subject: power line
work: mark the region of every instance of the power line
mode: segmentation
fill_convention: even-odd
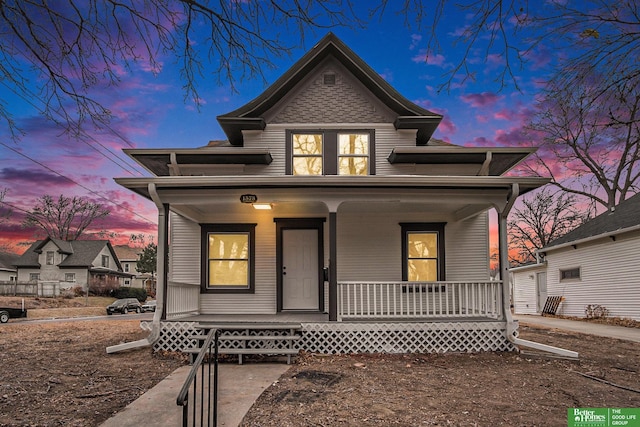
[[[58,172],[46,165],[13,148],[2,142],[0,144],[5,147],[19,155],[26,158],[58,176],[59,176],[79,186],[84,189],[90,193],[95,195],[102,199],[127,211],[142,219],[147,223],[155,225],[155,224],[146,218],[136,212],[121,205],[91,189],[76,181],[69,177],[62,174]]]
[[[83,143],[88,146],[113,163],[131,175],[135,175],[132,170],[136,172],[139,176],[144,174],[138,169],[136,165],[130,163],[125,159],[121,157],[110,149],[102,144],[94,137],[85,133],[84,136],[92,140],[99,145],[114,157],[124,164],[121,164],[114,160],[82,138],[77,138]],[[26,102],[34,108],[41,114],[44,115],[44,112],[30,99],[26,97],[9,86],[4,82],[0,82],[8,89]],[[115,135],[129,146],[133,148],[133,144],[118,132],[107,124],[105,127],[107,128]],[[26,88],[23,88],[23,91],[34,99],[38,98]],[[59,111],[55,111],[59,116],[64,119]]]

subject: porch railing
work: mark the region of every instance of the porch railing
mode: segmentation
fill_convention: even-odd
[[[338,282],[338,320],[383,318],[390,319],[467,318],[474,317],[497,319],[502,317],[502,281],[464,282],[441,281],[443,282]]]
[[[167,288],[167,317],[169,319],[189,314],[197,313],[199,310],[200,284],[192,284],[169,281]]]

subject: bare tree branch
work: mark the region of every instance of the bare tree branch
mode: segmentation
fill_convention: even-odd
[[[552,176],[554,185],[565,191],[588,198],[608,209],[616,205],[640,189],[640,89],[632,80],[613,86],[605,95],[601,91],[601,82],[608,82],[607,75],[569,87],[553,84],[548,87],[538,107],[538,112],[528,129],[540,138],[542,143],[534,162],[526,164],[530,172]]]
[[[101,205],[90,202],[88,199],[79,197],[66,197],[62,195],[55,201],[51,195],[46,195],[37,200],[36,206],[31,211],[27,213],[22,226],[27,227],[34,226],[41,229],[46,236],[67,241],[76,240],[83,235],[89,226],[96,220],[107,216],[111,212]]]
[[[544,247],[554,240],[562,236],[573,229],[582,224],[593,216],[593,204],[581,207],[576,196],[563,191],[552,192],[548,186],[536,192],[534,196],[527,196],[523,198],[521,207],[516,207],[509,216],[508,227],[510,254],[510,262],[516,264],[524,264],[536,260],[535,251]]]

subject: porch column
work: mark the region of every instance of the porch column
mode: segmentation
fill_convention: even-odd
[[[508,243],[507,218],[520,192],[519,185],[514,183],[508,196],[506,205],[501,209],[496,208],[498,219],[499,245],[500,278],[502,282],[502,294],[504,318],[507,324],[507,333],[511,335],[514,330],[513,320],[511,313],[510,298],[511,294],[508,271],[509,266],[508,255]]]
[[[329,321],[337,321],[337,213],[334,211],[329,213]]]
[[[168,278],[168,267],[169,263],[168,256],[169,252],[168,248],[169,242],[168,232],[169,228],[169,215],[170,205],[162,202],[156,190],[155,184],[151,183],[148,186],[149,193],[158,210],[158,239],[156,259],[157,278],[156,289],[156,298],[158,305],[153,321],[159,323],[160,320],[166,320],[167,308]]]

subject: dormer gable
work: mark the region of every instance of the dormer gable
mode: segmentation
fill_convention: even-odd
[[[265,118],[274,107],[278,107],[282,100],[292,93],[297,93],[296,89],[301,83],[315,80],[312,76],[317,75],[318,71],[329,64],[342,72],[342,78],[336,74],[333,84],[343,88],[347,83],[347,74],[349,74],[377,100],[376,102],[385,106],[396,129],[416,129],[416,145],[426,145],[442,119],[441,115],[429,111],[407,100],[339,39],[332,33],[328,33],[325,37],[259,96],[238,109],[216,118],[233,146],[242,146],[244,142],[243,131],[264,129],[267,122]],[[322,86],[318,85],[317,90],[327,89],[331,82],[331,71],[322,73]],[[288,120],[285,107],[272,117],[276,120]],[[307,86],[307,90],[314,89]]]

